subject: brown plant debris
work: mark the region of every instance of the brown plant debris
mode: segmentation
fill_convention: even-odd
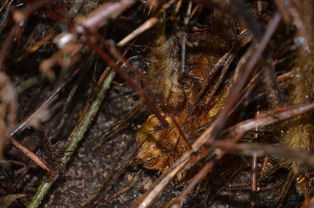
[[[189,1],[175,0],[57,0],[2,0],[0,7],[0,207],[86,207],[138,207],[142,208],[153,207],[313,207],[314,201],[313,177],[314,173],[314,140],[313,136],[314,80],[314,0],[193,0]]]

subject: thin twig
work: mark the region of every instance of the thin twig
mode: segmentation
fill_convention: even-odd
[[[110,86],[112,82],[116,72],[111,71],[108,67],[103,73],[98,81],[97,86],[98,86],[97,93],[94,94],[92,98],[93,101],[87,105],[84,109],[83,113],[75,127],[69,137],[66,145],[65,146],[64,155],[60,160],[61,166],[65,167],[72,155],[75,151],[79,142],[82,140],[90,125],[94,119],[101,105],[101,104],[105,97],[106,93]],[[60,175],[56,174],[50,181],[43,180],[38,188],[36,193],[29,205],[28,204],[27,208],[37,208],[40,204],[43,199],[50,189],[54,182],[58,179]]]
[[[142,33],[149,29],[155,25],[159,22],[158,19],[163,13],[168,8],[178,0],[170,0],[170,1],[163,5],[163,7],[158,11],[156,16],[154,17],[152,17],[143,23],[143,24],[133,31],[120,41],[117,44],[118,47],[122,47],[123,46],[130,41]]]
[[[116,1],[108,2],[104,3],[97,8],[97,9],[92,12],[86,17],[78,17],[75,19],[78,23],[79,26],[78,26],[77,30],[80,31],[79,27],[81,26],[86,27],[93,29],[95,29],[99,28],[103,26],[107,23],[109,19],[117,17],[117,16],[125,10],[133,5],[136,1],[137,0],[119,0],[121,1]]]
[[[216,149],[216,154],[215,158],[202,168],[202,169],[198,174],[194,176],[192,180],[186,188],[182,191],[180,195],[169,202],[166,207],[171,205],[175,203],[180,203],[199,181],[203,179],[213,167],[217,160],[220,160],[225,154],[225,150],[232,150],[237,148],[236,143],[242,136],[246,132],[252,129],[256,129],[258,127],[263,126],[283,120],[300,114],[305,113],[314,109],[314,103],[310,103],[312,104],[298,105],[289,107],[284,110],[282,109],[276,109],[267,113],[268,114],[259,115],[259,118],[247,120],[238,124],[233,127],[230,134],[225,137],[230,139],[221,140],[215,141],[214,140],[212,144],[216,147],[223,149],[223,151]],[[304,155],[305,153],[295,151],[294,157],[299,159],[301,158],[307,162],[311,162],[312,157],[308,155]],[[290,152],[288,151],[283,151],[282,154]],[[248,147],[244,148],[242,147],[243,150],[249,149]],[[196,162],[199,160],[204,157],[199,157]],[[252,144],[243,144],[246,145],[254,145]],[[278,151],[273,150],[274,153]]]
[[[264,155],[276,155],[282,157],[280,158],[290,159],[298,163],[301,163],[309,165],[314,165],[314,155],[304,150],[294,150],[281,145],[254,143],[243,143],[235,145],[231,150],[229,147],[225,148],[225,143],[220,142],[214,145],[222,149],[231,153],[239,153],[243,155],[250,155],[250,157],[253,153],[257,153],[255,154],[260,157]]]
[[[259,127],[265,126],[285,119],[311,111],[314,109],[314,103],[309,103],[311,104],[302,104],[291,106],[284,108],[279,108],[269,111],[265,113],[260,113],[257,118],[250,119],[242,122],[229,129],[231,133],[229,134],[235,135],[246,132],[249,130]]]
[[[92,48],[98,55],[118,73],[120,77],[124,79],[134,91],[138,93],[138,94],[144,101],[149,107],[159,120],[163,127],[167,128],[169,125],[168,123],[162,115],[160,111],[157,107],[146,94],[142,88],[125,73],[121,70],[121,69],[109,56],[94,43],[89,39],[86,39],[86,44]]]
[[[57,97],[64,89],[67,85],[67,84],[71,82],[78,73],[79,71],[79,69],[76,70],[76,71],[71,74],[69,78],[59,86],[56,89],[35,111],[22,122],[10,133],[10,136],[14,136],[18,133],[25,129],[28,125],[29,121],[35,116],[43,109],[45,108],[54,101]]]
[[[197,96],[193,102],[193,106],[196,106],[196,102],[197,104],[206,91],[211,82],[210,82],[216,72],[222,67],[222,71],[218,82],[215,82],[214,89],[211,89],[210,93],[207,98],[207,100],[211,101],[218,88],[223,80],[224,75],[232,62],[235,58],[235,54],[242,48],[248,44],[252,39],[252,37],[247,34],[247,31],[242,31],[240,40],[241,38],[239,45],[236,45],[239,47],[235,47],[226,53],[218,60],[214,66],[209,72],[204,81],[201,89]],[[191,111],[193,111],[193,107],[192,107]]]
[[[178,130],[181,137],[179,137],[179,139],[181,138],[187,146],[188,151],[189,150],[192,150],[192,147],[182,128],[180,126],[176,119],[173,115],[169,114],[169,115],[173,121],[174,124],[177,129]]]
[[[11,137],[9,138],[11,142],[14,146],[20,150],[30,159],[36,164],[39,166],[43,169],[51,173],[52,173],[52,169],[51,171],[44,162],[35,154],[31,151],[16,140],[15,138]]]
[[[244,68],[243,67],[243,72],[237,81],[237,82],[231,94],[227,100],[226,104],[224,108],[217,119],[216,125],[214,126],[213,130],[213,134],[212,138],[216,138],[220,131],[224,127],[226,119],[229,114],[229,112],[237,102],[239,95],[247,82],[248,78],[249,78],[253,71],[255,66],[260,58],[261,58],[266,47],[277,27],[278,26],[281,19],[281,15],[278,13],[276,13],[269,24],[265,33],[260,43],[256,49],[252,56],[248,61]]]

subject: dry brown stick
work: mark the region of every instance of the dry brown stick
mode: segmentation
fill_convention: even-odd
[[[170,202],[165,205],[167,207],[171,206],[175,204],[180,204],[187,194],[191,192],[195,186],[196,185],[210,172],[218,160],[219,161],[226,153],[226,151],[223,151],[217,148],[215,150],[213,147],[206,150],[196,158],[190,166],[192,166],[205,157],[214,152],[214,158],[209,162],[192,178],[190,182],[184,189],[180,194],[178,197],[173,198]],[[243,135],[241,132],[240,134],[236,135],[232,140],[228,141],[228,145],[233,146],[240,140]]]
[[[192,147],[182,128],[181,128],[179,124],[175,118],[172,114],[169,114],[169,115],[173,121],[175,125],[175,126],[179,132],[179,133],[181,137],[179,137],[179,139],[182,138],[184,142],[185,143],[186,143],[188,150],[192,150]]]
[[[196,103],[198,103],[208,87],[211,82],[210,82],[214,75],[217,71],[218,69],[222,68],[222,71],[218,81],[216,82],[215,83],[213,89],[211,89],[210,93],[208,96],[207,100],[212,100],[213,97],[221,83],[224,79],[223,78],[233,60],[234,60],[236,52],[240,50],[237,48],[233,48],[222,56],[216,63],[212,69],[209,72],[206,78],[203,83],[204,83],[197,96],[193,102],[193,106],[196,106]],[[252,39],[252,37],[248,35],[246,30],[241,33],[241,42],[238,46],[240,47],[238,48],[242,48],[248,44]],[[191,111],[193,111],[193,107],[192,107]]]
[[[256,147],[254,148],[253,144],[242,144],[236,145],[236,143],[242,136],[246,132],[252,129],[263,126],[286,119],[309,111],[314,110],[314,103],[309,104],[305,104],[287,107],[284,111],[282,108],[273,110],[267,113],[258,115],[258,118],[252,119],[247,120],[240,123],[231,128],[228,138],[234,138],[223,141],[215,141],[211,144],[224,151],[218,151],[217,155],[216,160],[220,159],[225,153],[225,151],[231,151],[239,149],[245,150],[258,151]],[[144,200],[139,203],[138,207],[144,208],[149,206],[152,201],[152,197],[156,197],[159,191],[163,190],[165,185],[167,185],[170,181],[184,166],[190,162],[189,157],[192,155],[187,152],[179,159],[181,160],[176,163],[180,162],[174,169],[169,171],[164,174],[165,176],[160,179],[158,184],[154,187],[152,191],[147,194]],[[310,164],[314,162],[314,157],[309,157],[309,155],[304,153],[295,151],[293,155],[295,159],[301,160]],[[207,174],[211,169],[214,163],[212,162],[206,166],[200,174],[196,176],[196,180],[199,180]],[[182,200],[188,192],[192,190],[192,185],[196,185],[195,180],[180,196],[172,201],[172,202],[176,203]],[[261,149],[270,153],[275,149],[268,149],[272,146],[268,146]],[[210,132],[211,128],[208,128],[204,134],[201,137],[207,136]],[[279,152],[283,155],[289,153],[286,148],[283,148],[284,151]],[[193,143],[194,148],[198,143]],[[196,162],[202,158],[204,157],[199,157]],[[245,148],[240,145],[247,145]]]
[[[270,104],[274,107],[279,107],[281,103],[281,98],[279,89],[278,84],[276,79],[276,75],[274,67],[271,63],[270,57],[268,57],[266,61],[265,67],[263,69],[263,74],[265,78],[264,80],[266,87],[266,89],[269,93],[268,98],[269,96]]]
[[[218,153],[213,160],[208,163],[192,178],[190,182],[184,189],[180,194],[178,197],[176,197],[169,202],[163,207],[166,208],[171,207],[175,204],[177,204],[177,207],[179,207],[181,202],[190,191],[193,190],[194,186],[198,184],[212,169],[217,161],[221,159],[224,155],[225,153],[221,151],[221,152]]]
[[[51,171],[44,162],[35,154],[31,151],[16,140],[15,138],[11,137],[9,138],[12,144],[21,151],[30,159],[36,164],[42,168],[43,169],[51,173],[52,173],[52,169]]]
[[[139,35],[152,27],[159,22],[157,17],[153,17],[149,19],[146,22],[136,29],[131,33],[124,38],[119,42],[117,44],[118,47],[122,47],[123,46],[130,41]]]
[[[90,39],[86,39],[86,44],[90,47],[108,64],[114,69],[114,71],[118,73],[120,77],[124,79],[130,86],[134,91],[138,93],[138,94],[150,108],[159,120],[163,126],[163,127],[167,128],[169,125],[168,123],[162,115],[160,111],[157,107],[152,101],[146,94],[142,88],[125,73],[121,69],[111,58],[92,41]]]
[[[251,196],[250,203],[251,207],[255,207],[256,205],[256,195],[258,188],[257,189],[258,184],[257,179],[257,167],[258,157],[256,151],[252,152],[251,170]],[[258,134],[256,133],[255,132],[253,137],[254,139],[254,143],[256,143],[258,138]],[[253,129],[257,132],[258,132],[259,128],[257,128]],[[257,111],[255,116],[259,115],[259,111]]]
[[[141,73],[139,68],[135,67],[121,54],[117,48],[113,46],[102,36],[97,32],[94,31],[89,28],[86,27],[85,30],[90,34],[97,38],[103,45],[111,54],[111,55],[121,63],[125,64],[129,70],[130,70],[136,75],[139,80],[143,81],[143,84],[148,85],[147,81],[142,73]]]
[[[109,19],[117,17],[120,14],[125,10],[130,7],[135,3],[136,3],[136,0],[119,0],[121,1],[112,2],[108,2],[104,3],[86,17],[77,17],[75,20],[77,21],[78,27],[76,28],[77,32],[81,32],[81,27],[88,28],[90,28],[94,30],[103,26],[107,23]]]
[[[239,95],[247,82],[247,81],[254,70],[254,68],[257,63],[262,56],[264,51],[266,47],[277,27],[278,26],[281,19],[281,15],[278,13],[276,13],[269,24],[265,33],[261,41],[256,47],[255,52],[250,58],[245,66],[242,71],[241,77],[239,77],[233,91],[227,100],[226,104],[222,111],[219,114],[216,124],[213,129],[213,132],[212,139],[218,137],[219,133],[223,128],[226,122],[226,118],[228,117],[229,113],[229,112],[237,102],[239,97]]]
[[[184,160],[186,161],[183,161],[173,169],[166,172],[159,178],[157,185],[155,185],[151,191],[145,193],[142,199],[139,200],[141,201],[136,202],[135,207],[141,208],[145,208],[150,207],[153,201],[168,184],[169,184],[173,177],[175,177],[177,173],[183,169],[185,165],[190,161],[188,160]]]
[[[181,73],[183,73],[185,72],[186,58],[186,49],[187,35],[186,33],[182,33],[181,40]],[[192,1],[190,1],[188,2],[188,6],[184,19],[184,26],[187,27],[189,22],[192,8]]]
[[[181,156],[180,159],[175,162],[166,172],[162,174],[156,182],[152,189],[145,193],[143,197],[138,201],[136,203],[136,207],[141,208],[146,208],[151,206],[154,201],[161,192],[180,171],[185,168],[186,165],[191,161],[191,157],[194,152],[193,150],[198,149],[199,149],[199,147],[203,137],[206,137],[211,134],[212,128],[210,127],[206,129],[206,130],[199,139],[194,142],[192,146],[192,150],[188,151]]]
[[[180,194],[180,195],[169,202],[166,206],[167,207],[174,204],[180,203],[199,181],[204,178],[213,167],[216,162],[221,159],[224,155],[226,150],[232,150],[237,148],[236,145],[237,141],[241,138],[244,133],[250,130],[286,119],[298,115],[314,110],[314,103],[306,104],[291,106],[283,110],[282,108],[273,110],[265,114],[260,114],[257,118],[248,120],[240,123],[231,128],[232,129],[226,137],[228,139],[215,141],[211,144],[215,147],[222,148],[224,151],[216,151],[220,149],[215,150],[216,154],[215,158],[201,169],[201,170],[197,175],[193,177],[191,181],[188,185]],[[313,158],[307,155],[305,156],[300,153],[296,153],[299,159],[302,156],[303,159],[309,162],[313,162]],[[289,151],[284,152],[289,154]]]
[[[170,0],[170,1],[163,5],[163,6],[158,12],[156,16],[152,17],[143,23],[143,24],[133,31],[120,41],[117,44],[118,47],[122,47],[123,46],[130,41],[139,35],[152,27],[156,24],[158,23],[159,16],[167,9],[178,0]]]
[[[246,143],[236,144],[231,150],[229,147],[225,142],[218,142],[217,144],[216,142],[215,146],[231,153],[239,153],[243,155],[249,155],[251,156],[254,152],[260,157],[264,155],[277,155],[281,157],[286,159],[290,159],[298,163],[302,163],[310,165],[314,165],[314,155],[308,152],[309,151],[299,150],[294,150],[281,145],[267,144]]]
[[[76,26],[70,27],[69,25],[65,24],[71,32],[65,32],[59,37],[64,37],[55,41],[59,46],[64,47],[69,43],[77,41],[77,35],[85,32],[85,28],[89,28],[94,31],[105,25],[111,19],[115,18],[125,10],[132,6],[137,0],[122,0],[120,1],[112,2],[108,2],[104,3],[88,15],[85,17],[78,15],[74,20]],[[58,19],[63,25],[64,23],[59,16]],[[55,17],[52,18],[55,19]]]
[[[260,113],[257,117],[257,118],[247,120],[240,123],[229,129],[230,134],[236,135],[240,133],[246,132],[251,129],[268,125],[279,121],[282,120],[311,111],[314,109],[314,103],[309,103],[311,104],[302,104],[291,106],[284,108],[277,108],[273,110],[269,111],[265,113]]]
[[[195,109],[196,104],[200,101],[201,98],[204,94],[206,90],[211,82],[210,82],[216,72],[217,72],[222,66],[224,71],[225,71],[224,69],[229,69],[227,68],[231,65],[230,64],[234,58],[234,53],[233,55],[232,51],[228,51],[227,53],[218,60],[214,66],[208,73],[205,80],[202,82],[204,83],[198,94],[194,100],[192,106],[192,110],[190,111],[193,111],[193,105]],[[216,92],[216,90],[211,90],[208,100],[211,100]],[[215,83],[216,88],[218,88],[217,84]]]

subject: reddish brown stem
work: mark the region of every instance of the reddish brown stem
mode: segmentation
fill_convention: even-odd
[[[13,145],[20,150],[30,159],[36,164],[42,168],[43,169],[51,173],[53,173],[52,172],[42,160],[35,154],[31,151],[16,140],[15,138],[11,137],[10,136],[10,140]]]
[[[227,120],[226,118],[228,117],[230,110],[231,109],[235,106],[243,88],[244,88],[246,83],[253,71],[255,66],[260,58],[261,58],[266,47],[277,27],[281,19],[281,15],[278,13],[276,13],[270,23],[260,43],[253,54],[253,55],[248,61],[244,68],[240,78],[238,79],[236,84],[232,93],[229,97],[224,108],[221,113],[220,113],[215,126],[213,127],[212,138],[216,138],[219,134],[219,133],[224,126]]]
[[[120,67],[116,64],[114,62],[109,56],[94,43],[91,40],[87,39],[86,42],[86,44],[92,48],[100,57],[114,69],[116,73],[117,73],[131,86],[133,90],[137,92],[140,97],[143,98],[144,102],[150,107],[153,112],[157,117],[160,121],[163,126],[163,127],[167,128],[169,126],[167,122],[161,114],[157,107],[154,104],[136,82],[133,81],[126,73],[122,71]]]

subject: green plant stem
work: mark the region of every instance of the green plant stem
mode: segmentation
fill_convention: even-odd
[[[101,105],[101,104],[105,97],[107,90],[109,89],[115,75],[116,73],[108,69],[106,69],[101,76],[97,84],[97,88],[96,92],[90,100],[91,102],[88,103],[84,109],[83,113],[75,127],[71,133],[65,146],[65,149],[63,157],[61,157],[60,162],[61,166],[65,167],[71,157],[73,153],[76,149],[78,144],[83,138],[89,127],[96,115]],[[60,176],[58,173],[48,181],[43,180],[38,188],[36,193],[27,208],[37,208],[54,183]]]

